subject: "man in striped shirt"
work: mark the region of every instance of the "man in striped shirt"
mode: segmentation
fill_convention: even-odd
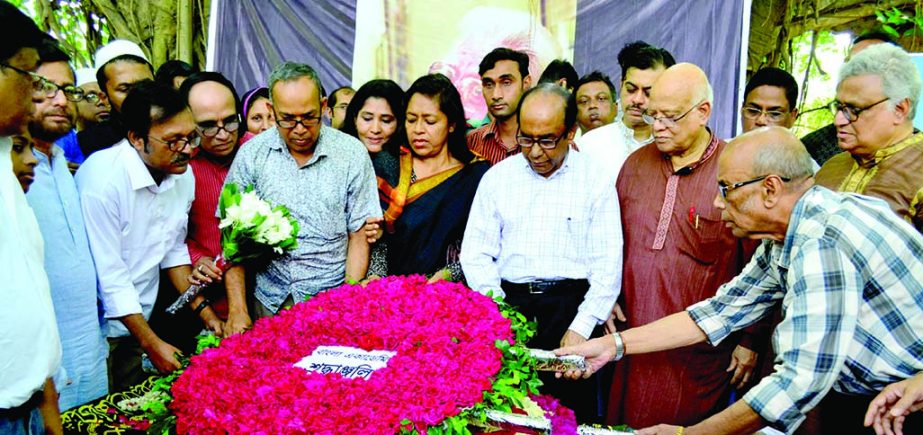
[[[244,273],[242,266],[234,266],[224,274],[215,264],[215,258],[221,253],[219,221],[216,215],[218,200],[226,177],[239,146],[241,120],[236,108],[240,107],[238,94],[229,80],[218,72],[199,72],[192,75],[185,80],[180,90],[187,100],[202,139],[198,154],[189,163],[195,178],[195,196],[190,211],[186,242],[197,279],[208,281],[224,281],[224,285],[217,289],[217,294],[207,293],[218,302],[213,306],[219,317],[227,322],[223,332],[227,335],[241,332],[250,326],[251,320],[245,301]]]
[[[517,113],[521,97],[525,91],[531,87],[531,78],[529,74],[529,57],[524,53],[506,48],[496,48],[485,56],[478,67],[482,82],[482,93],[493,121],[471,132],[467,138],[468,147],[476,155],[488,161],[493,165],[508,157],[519,153],[520,149],[515,139],[519,125]]]
[[[853,194],[839,194],[813,184],[811,157],[803,146],[786,128],[764,127],[745,134],[732,141],[719,159],[717,207],[722,211],[722,218],[736,236],[764,240],[740,276],[720,288],[715,296],[655,322],[555,352],[587,356],[591,367],[586,373],[568,372],[567,376],[585,375],[624,355],[654,352],[704,342],[716,345],[732,333],[758,321],[780,305],[784,316],[774,333],[777,369],[728,409],[686,429],[664,425],[640,430],[639,434],[706,434],[751,433],[768,424],[789,434],[798,427],[807,413],[833,388],[836,392],[865,399],[866,406],[875,393],[891,383],[909,378],[923,369],[923,245],[923,237],[910,225],[895,215],[883,201]],[[835,420],[821,422],[830,433],[862,433],[864,407],[856,411],[841,409]],[[920,433],[918,415],[910,414],[904,425],[906,433]]]

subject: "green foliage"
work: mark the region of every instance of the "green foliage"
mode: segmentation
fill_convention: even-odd
[[[497,296],[495,300],[503,316],[511,321],[511,328],[514,334],[515,343],[511,344],[504,340],[498,340],[495,344],[502,354],[502,363],[500,371],[496,376],[491,390],[484,393],[482,402],[463,410],[457,415],[446,419],[440,425],[429,427],[425,435],[468,435],[472,433],[469,427],[471,422],[485,423],[487,419],[487,410],[510,412],[513,407],[521,407],[529,394],[538,394],[538,389],[542,384],[534,367],[536,362],[530,356],[525,344],[535,333],[535,325]],[[421,434],[410,421],[406,419],[401,422],[400,435]]]
[[[899,39],[903,37],[909,37],[916,38],[923,35],[923,5],[918,3],[915,8],[914,15],[911,16],[896,7],[889,9],[875,11],[876,20],[881,23],[881,29],[895,39]]]
[[[11,2],[33,18],[40,28],[55,37],[59,42],[61,46],[72,58],[72,64],[77,67],[92,66],[94,54],[98,47],[105,43],[112,37],[107,20],[95,7],[91,1],[53,0],[36,0],[28,1],[19,0]]]
[[[169,410],[169,406],[172,401],[171,388],[174,382],[180,377],[190,361],[190,356],[179,356],[181,368],[166,376],[158,378],[152,386],[151,393],[161,392],[162,393],[143,405],[144,416],[151,424],[147,431],[150,434],[168,435],[175,434],[176,418]],[[212,334],[197,336],[196,356],[207,349],[218,347],[222,338]]]
[[[835,97],[836,77],[840,64],[845,57],[848,46],[846,39],[828,31],[817,32],[817,40],[812,52],[813,32],[808,32],[792,39],[792,64],[790,70],[799,85],[799,116],[795,123],[793,130],[798,137],[831,123],[834,119],[825,106]]]

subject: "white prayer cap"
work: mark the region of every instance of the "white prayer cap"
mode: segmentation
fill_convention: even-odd
[[[117,57],[125,55],[133,55],[141,58],[149,62],[147,57],[136,43],[126,40],[120,39],[116,39],[102,47],[95,53],[95,62],[94,66],[96,71],[110,61]]]
[[[92,68],[81,68],[76,70],[76,81],[75,85],[80,86],[89,83],[93,83],[97,82],[96,73],[97,70]]]

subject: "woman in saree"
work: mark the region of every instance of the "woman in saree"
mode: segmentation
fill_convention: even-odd
[[[372,158],[378,181],[379,193],[384,216],[378,223],[385,231],[379,243],[387,244],[387,275],[424,274],[432,281],[450,278],[454,280],[463,280],[458,257],[469,211],[480,179],[490,166],[486,161],[476,159],[466,146],[466,124],[460,95],[452,83],[443,74],[431,74],[418,78],[405,93],[406,108],[404,127],[406,134],[406,146],[401,148],[396,156],[386,152],[377,153]],[[395,158],[399,164],[391,164]]]

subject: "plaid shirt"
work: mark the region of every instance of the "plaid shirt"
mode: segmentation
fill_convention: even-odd
[[[467,144],[469,149],[477,156],[488,161],[493,165],[498,163],[508,157],[520,153],[520,148],[518,145],[508,150],[501,141],[499,127],[496,121],[492,121],[467,134]]]
[[[787,432],[793,431],[831,388],[846,394],[871,395],[893,382],[908,378],[923,370],[923,237],[914,228],[894,214],[883,201],[853,194],[838,194],[821,187],[813,187],[800,199],[793,210],[783,243],[765,241],[740,276],[720,288],[716,296],[687,308],[688,312],[713,344],[769,314],[780,302],[785,317],[774,332],[773,341],[777,356],[775,370],[742,399],[774,427]]]

